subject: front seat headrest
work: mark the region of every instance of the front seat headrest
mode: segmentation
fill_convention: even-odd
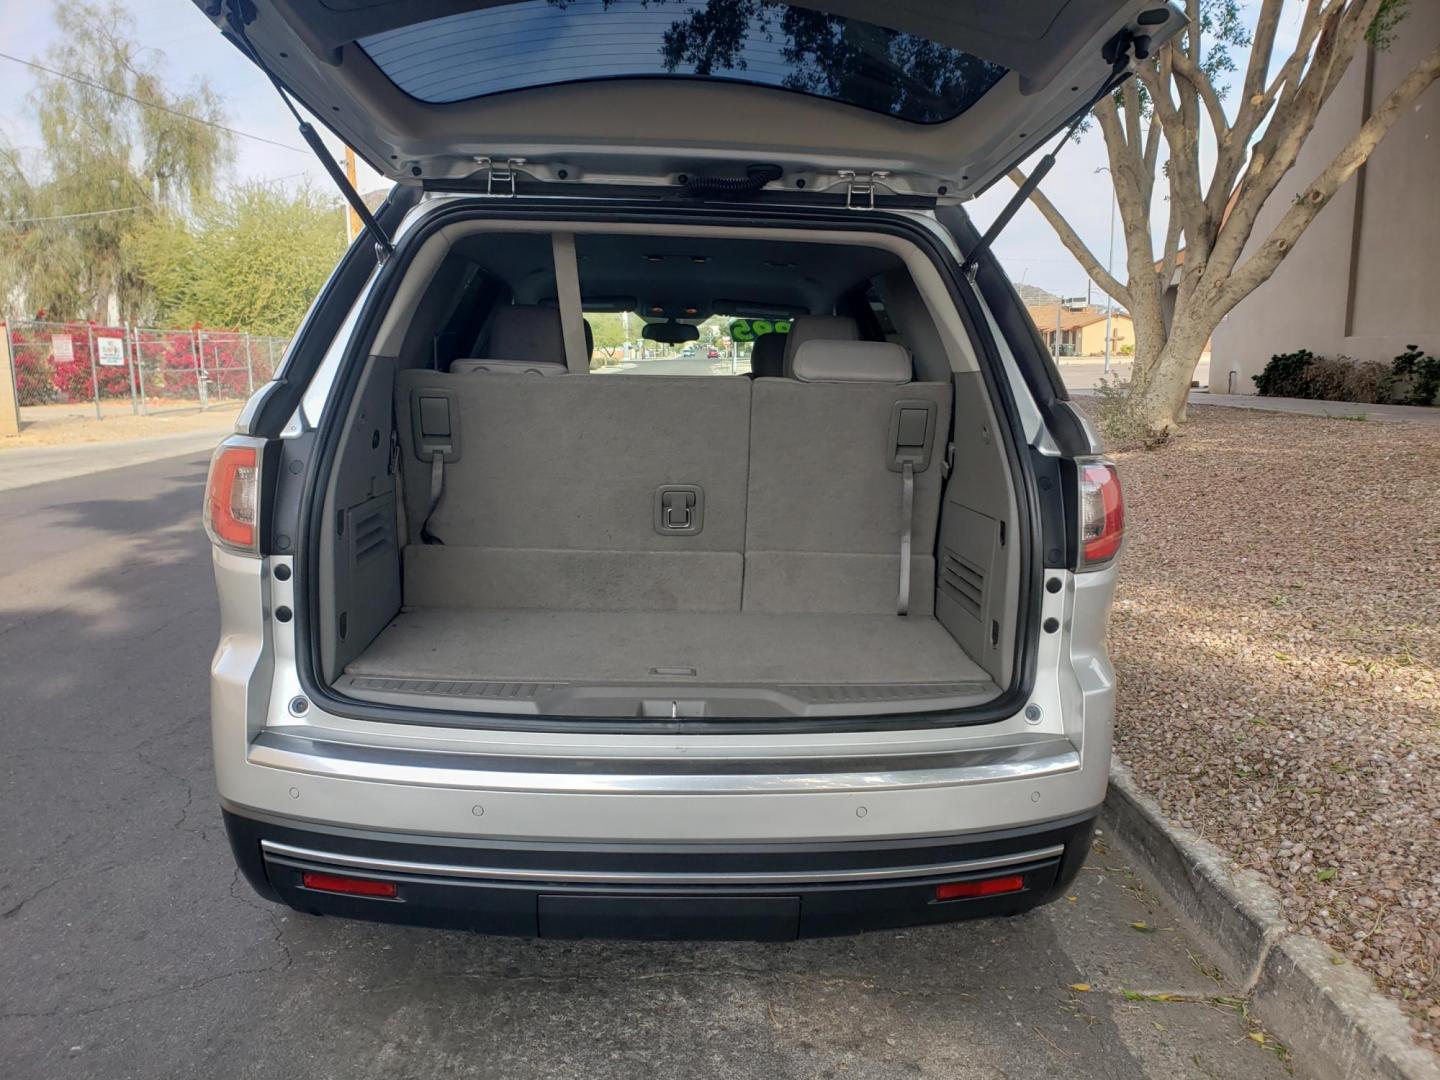
[[[483,338],[480,350],[482,356],[489,358],[564,365],[566,361],[561,315],[557,309],[513,304],[497,309]]]
[[[814,340],[837,341],[855,341],[860,339],[855,319],[841,316],[825,315],[807,315],[795,319],[786,338],[783,375],[794,378],[794,360],[798,350],[805,342]]]
[[[783,377],[787,334],[770,333],[759,336],[753,344],[750,362],[752,376],[756,378]]]

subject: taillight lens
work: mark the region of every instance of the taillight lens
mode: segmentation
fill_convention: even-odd
[[[260,449],[254,441],[241,442],[237,440],[228,440],[218,447],[212,459],[206,489],[204,519],[207,532],[214,543],[228,549],[247,554],[259,554]]]
[[[1003,895],[1022,891],[1025,887],[1024,875],[1006,875],[993,878],[940,884],[936,886],[934,898],[938,901]]]
[[[358,896],[388,899],[395,899],[398,895],[398,886],[393,882],[308,871],[303,871],[302,876],[302,883],[305,888],[312,890]]]
[[[1080,534],[1077,570],[1096,569],[1110,562],[1120,550],[1124,532],[1124,501],[1116,466],[1108,460],[1099,459],[1078,463]]]

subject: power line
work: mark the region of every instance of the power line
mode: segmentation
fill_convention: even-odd
[[[101,216],[143,209],[140,205],[127,207],[47,216],[0,220],[0,224],[9,225],[16,225],[43,222],[49,222]]]
[[[230,133],[234,135],[275,146],[295,153],[308,154],[308,150],[296,147],[224,125],[218,122],[199,117],[153,102],[148,102],[101,84],[0,51],[1,58],[128,100],[143,107],[155,109],[177,117]]]

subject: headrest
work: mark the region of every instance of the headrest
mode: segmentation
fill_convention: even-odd
[[[811,340],[842,341],[858,341],[859,335],[855,321],[849,317],[810,315],[796,318],[792,323],[790,331],[786,336],[786,344],[784,356],[783,373],[786,377],[794,377],[794,358],[801,345]]]
[[[812,340],[801,345],[794,358],[794,378],[803,382],[902,384],[909,383],[913,376],[911,359],[907,349],[897,344],[885,342],[851,341],[822,341]]]
[[[784,358],[787,339],[787,335],[775,333],[763,334],[755,340],[751,355],[751,372],[754,377],[784,377]]]
[[[565,364],[566,357],[561,317],[558,309],[530,306],[515,305],[497,308],[483,339],[480,350],[483,356],[496,359]]]
[[[517,360],[457,359],[452,362],[449,370],[453,374],[476,373],[533,375],[550,376],[570,374],[568,368],[564,364]]]

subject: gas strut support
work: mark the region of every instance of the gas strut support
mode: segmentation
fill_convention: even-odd
[[[264,62],[245,33],[242,14],[237,12],[233,3],[226,19],[229,28],[221,28],[270,80],[282,100],[295,119],[301,136],[318,159],[340,192],[374,240],[380,261],[384,262],[393,252],[393,244],[329,151],[313,126],[302,117],[282,83]],[[245,5],[250,8],[250,14],[253,19],[253,6]]]
[[[977,272],[979,260],[1052,168],[1059,150],[1073,137],[1096,103],[1132,75],[1131,54],[1137,59],[1146,59],[1149,55],[1150,37],[1133,35],[1128,29],[1120,32],[1105,45],[1102,54],[1111,65],[1111,73],[1100,88],[1072,118],[1060,139],[1050,151],[1039,160],[1026,179],[967,256],[961,271],[971,277]]]

